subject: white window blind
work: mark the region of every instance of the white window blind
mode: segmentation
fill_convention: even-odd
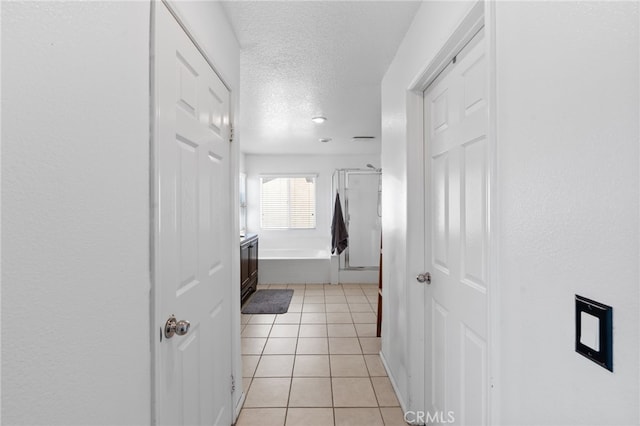
[[[314,229],[316,225],[316,176],[263,176],[260,181],[261,193],[261,228],[266,229]]]

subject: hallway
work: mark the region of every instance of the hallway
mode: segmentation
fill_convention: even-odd
[[[404,425],[403,414],[379,355],[381,339],[376,337],[377,284],[313,285],[296,284],[263,286],[257,288],[292,288],[294,293],[288,313],[280,315],[242,315],[242,339],[243,385],[247,396],[237,426],[262,425]]]
[[[2,32],[2,334],[1,423],[7,425],[107,425],[214,424],[219,425],[404,424],[402,413],[453,414],[458,425],[640,425],[640,38],[640,2],[542,1],[262,1],[16,1],[0,1]],[[242,317],[239,237],[244,212],[248,231],[260,234],[261,249],[314,250],[330,238],[331,171],[365,167],[382,168],[379,203],[384,247],[382,340],[374,336],[377,288],[366,285],[297,285],[289,314]],[[260,229],[260,177],[316,177],[315,229]],[[455,74],[453,89],[435,93],[451,64],[464,65],[466,42],[481,30],[484,34],[483,70]],[[487,107],[480,136],[456,125],[455,117],[475,117]],[[476,291],[486,302],[460,307],[450,281],[459,289]],[[584,298],[607,306],[605,322],[581,309]],[[444,139],[444,129],[465,137],[452,153]],[[169,128],[188,119],[194,124],[184,136]],[[209,275],[227,273],[219,286],[210,285]],[[206,89],[215,76],[227,90]],[[180,154],[160,157],[160,145]],[[245,198],[238,191],[242,179],[248,184]],[[205,239],[198,229],[220,231]],[[196,289],[208,295],[182,297]],[[223,153],[210,148],[215,138]],[[160,201],[174,203],[161,212]]]

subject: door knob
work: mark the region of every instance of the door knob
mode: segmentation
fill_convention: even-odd
[[[175,316],[171,315],[165,324],[165,328],[164,333],[166,338],[171,338],[175,334],[182,336],[188,333],[190,326],[190,322],[185,320],[177,321]]]
[[[423,272],[425,273],[420,273],[416,278],[418,282],[422,283],[431,284],[431,274],[428,272]]]

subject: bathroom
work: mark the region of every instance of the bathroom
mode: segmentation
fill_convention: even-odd
[[[242,154],[240,164],[241,175],[240,184],[241,199],[240,220],[241,233],[246,235],[257,234],[259,238],[259,267],[258,284],[321,284],[378,283],[378,276],[381,230],[380,186],[381,170],[379,153],[353,155],[336,155],[300,154],[294,155]],[[278,177],[304,177],[313,182],[310,195],[313,199],[310,213],[312,220],[294,229],[294,225],[288,228],[264,224],[261,220],[261,183],[266,179]],[[331,254],[332,235],[331,230],[337,193],[339,194],[343,219],[349,233],[348,246],[341,254]],[[375,141],[368,143],[375,146]]]

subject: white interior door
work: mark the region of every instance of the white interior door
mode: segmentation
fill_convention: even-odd
[[[431,284],[426,287],[425,313],[426,408],[439,422],[466,425],[483,425],[487,423],[488,385],[487,379],[488,297],[488,163],[489,157],[487,137],[488,122],[486,94],[487,68],[484,51],[483,34],[481,30],[425,92],[424,100],[425,122],[425,185],[427,245],[425,263],[432,275]]]
[[[157,423],[176,425],[230,425],[232,420],[231,385],[231,287],[230,257],[231,237],[229,156],[230,152],[228,133],[230,93],[163,3],[157,2],[155,9],[155,91],[157,107],[156,114],[156,245],[155,250],[156,332],[161,333],[167,319],[173,314],[180,320],[190,321],[190,328],[185,335],[158,336],[155,377]]]

